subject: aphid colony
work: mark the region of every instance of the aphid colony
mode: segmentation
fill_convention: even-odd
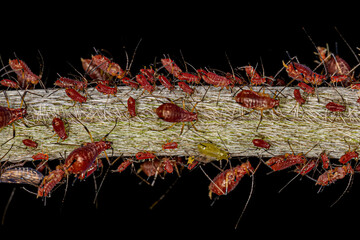
[[[255,132],[259,131],[264,111],[271,110],[277,116],[276,108],[280,106],[280,92],[271,95],[262,91],[254,91],[252,86],[263,86],[264,91],[267,86],[295,86],[293,97],[299,105],[306,104],[306,96],[316,94],[316,88],[321,85],[330,87],[339,86],[360,90],[359,85],[356,81],[354,71],[345,60],[323,48],[319,47],[317,52],[320,61],[317,73],[295,59],[282,63],[287,79],[282,79],[277,75],[273,77],[263,76],[256,67],[249,65],[233,69],[231,66],[231,72],[225,72],[204,68],[196,69],[185,62],[182,68],[169,57],[164,57],[158,63],[144,67],[134,76],[130,71],[131,63],[124,69],[103,54],[98,52],[90,58],[81,58],[83,71],[78,78],[59,77],[53,85],[60,91],[64,91],[71,101],[79,105],[85,103],[90,95],[88,89],[91,85],[99,92],[110,98],[117,95],[118,86],[127,85],[130,91],[127,103],[127,108],[130,119],[137,116],[137,102],[142,100],[131,97],[131,91],[142,91],[143,96],[150,95],[161,86],[164,90],[164,97],[154,110],[159,119],[170,124],[165,129],[154,129],[154,131],[166,131],[178,123],[182,124],[179,135],[183,134],[185,123],[200,136],[205,129],[196,129],[195,124],[200,120],[196,107],[199,102],[191,103],[191,110],[187,110],[185,102],[191,102],[191,96],[195,90],[194,86],[211,86],[219,88],[219,95],[223,88],[231,90],[236,86],[240,89],[234,93],[233,100],[242,108],[249,110],[248,115],[255,111],[260,111],[261,117]],[[251,162],[247,159],[233,160],[225,144],[221,146],[205,139],[196,145],[198,155],[171,157],[158,156],[156,152],[146,151],[139,151],[131,157],[120,157],[114,160],[109,158],[113,143],[105,140],[111,131],[98,141],[94,141],[90,132],[82,122],[73,116],[76,121],[80,123],[89,134],[91,141],[79,144],[51,170],[48,163],[49,157],[46,152],[38,152],[38,142],[30,138],[22,140],[24,147],[34,150],[33,165],[26,163],[13,165],[6,161],[6,153],[2,158],[0,182],[24,184],[29,184],[37,187],[37,197],[50,197],[57,185],[66,183],[70,176],[82,180],[92,176],[97,169],[105,167],[100,156],[105,153],[108,168],[115,174],[120,174],[129,168],[143,181],[152,186],[158,177],[165,178],[167,174],[181,175],[183,171],[194,171],[198,166],[209,179],[209,195],[226,195],[235,189],[243,177],[255,175],[260,163],[267,166],[274,172],[292,168],[296,175],[306,177],[322,188],[338,181],[359,171],[357,147],[344,153],[340,159],[329,160],[330,152],[325,151],[316,158],[307,158],[305,154],[293,152],[289,141],[289,153],[278,155],[272,152],[272,142],[261,138],[252,139],[253,147],[270,153],[274,156],[266,160],[261,159]],[[4,96],[9,89],[24,89],[30,91],[41,82],[41,75],[34,74],[22,59],[9,59],[9,64],[3,68],[5,79],[1,80]],[[14,123],[23,120],[27,115],[26,97],[23,93],[20,107],[16,109],[9,106],[0,106],[0,130],[11,125],[14,130],[13,138],[16,138],[16,128]],[[58,115],[52,121],[52,128],[58,138],[57,142],[63,142],[69,138],[67,128],[67,120]],[[172,91],[176,85],[183,91],[182,106],[177,105],[170,99],[166,99],[166,91]],[[344,103],[329,101],[324,107],[331,112],[341,113],[347,109]],[[215,164],[220,171],[216,177],[209,177],[201,167],[209,163]],[[177,142],[164,140],[162,151],[169,151],[182,147]]]

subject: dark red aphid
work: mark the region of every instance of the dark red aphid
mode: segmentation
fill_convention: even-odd
[[[134,159],[130,158],[125,160],[119,165],[119,167],[115,170],[113,171],[118,172],[120,173],[124,171],[128,166],[130,166],[133,160]]]
[[[164,103],[156,109],[155,110],[155,111],[159,118],[160,118],[165,121],[169,122],[173,122],[174,124],[164,129],[165,130],[170,128],[174,126],[176,123],[181,122],[183,123],[182,126],[180,135],[183,131],[183,127],[184,129],[185,122],[191,122],[191,123],[195,130],[196,130],[195,125],[194,127],[193,121],[197,121],[197,113],[193,112],[195,108],[196,104],[194,106],[192,110],[188,111],[184,108],[182,108],[173,103]]]
[[[68,137],[66,131],[64,122],[60,118],[54,117],[53,122],[52,120],[52,125],[54,130],[59,137],[60,138],[63,140],[67,139]]]
[[[178,86],[186,93],[190,95],[194,93],[194,89],[193,89],[184,82],[180,82],[182,81],[178,82]]]
[[[136,100],[130,96],[128,99],[127,103],[128,111],[131,117],[135,117],[136,115]]]
[[[315,93],[315,89],[312,87],[308,85],[303,82],[299,82],[298,85],[303,91],[310,94],[314,94]]]
[[[199,75],[195,75],[190,73],[184,72],[182,72],[178,74],[177,77],[180,80],[185,81],[189,83],[193,83],[198,84],[200,83],[201,77]]]
[[[136,156],[137,161],[138,160],[153,159],[156,158],[156,155],[152,152],[147,151],[143,152],[140,152],[136,153],[135,158]]]
[[[340,157],[339,162],[343,164],[344,164],[350,161],[350,160],[356,158],[354,159],[358,159],[359,158],[359,154],[355,151],[349,151],[347,152],[343,155]]]
[[[334,112],[344,112],[346,109],[346,107],[337,103],[333,102],[330,102],[325,106],[329,111]]]
[[[62,180],[65,174],[65,172],[61,165],[60,165],[56,167],[56,170],[51,171],[48,175],[44,177],[42,182],[40,186],[38,188],[37,197],[39,197],[48,196],[51,191],[56,185],[58,183]]]
[[[269,94],[255,92],[251,90],[243,90],[235,96],[235,101],[238,103],[242,106],[246,108],[248,108],[262,111],[268,109],[272,109],[277,106],[279,105],[279,100],[278,100],[271,98]]]
[[[30,139],[25,139],[21,141],[24,142],[22,143],[28,147],[37,148],[38,145],[39,144],[34,141]]]
[[[111,87],[102,83],[98,83],[96,87],[94,88],[98,89],[96,90],[104,94],[109,95],[116,95],[117,91],[117,87]]]
[[[294,89],[294,95],[295,99],[299,104],[300,105],[304,104],[306,101],[301,95],[301,94],[299,89]]]
[[[267,142],[265,140],[259,139],[253,139],[252,141],[253,145],[257,147],[269,149],[271,145]]]
[[[161,62],[164,67],[168,72],[176,77],[182,72],[182,71],[174,61],[169,58],[164,58],[166,59],[161,59]]]
[[[92,56],[92,64],[94,65],[108,74],[112,76],[117,76],[115,77],[120,78],[124,77],[125,73],[118,64],[111,61],[106,57],[102,55],[94,55],[96,56]]]
[[[216,87],[220,87],[222,88],[226,87],[227,89],[234,86],[234,80],[231,78],[227,78],[226,76],[222,76],[215,73],[206,71],[202,69],[199,69],[198,72],[201,76],[203,80],[207,83]]]
[[[0,81],[0,84],[4,86],[9,88],[18,89],[20,87],[18,83],[12,80],[8,79],[4,79]]]
[[[161,75],[160,75],[157,77],[161,84],[170,91],[173,90],[174,86],[171,83],[165,76]]]
[[[45,153],[38,153],[32,156],[32,157],[34,161],[41,160],[46,160],[46,162],[49,158],[49,155]]]
[[[55,81],[54,85],[63,88],[73,88],[77,90],[83,90],[87,88],[87,81],[81,81],[74,79],[72,79],[64,77],[60,77]]]
[[[66,88],[68,89],[65,89],[65,91],[68,97],[70,97],[73,101],[77,102],[82,103],[86,102],[87,98],[84,96],[83,96],[78,92],[74,89],[70,88]]]
[[[169,141],[162,145],[162,148],[163,150],[168,149],[176,149],[178,147],[178,143],[177,142]]]
[[[252,66],[245,66],[244,68],[248,78],[249,78],[252,85],[261,85],[267,82],[266,78],[261,77]]]
[[[150,84],[144,75],[140,74],[136,75],[136,80],[138,83],[142,88],[150,93],[151,93],[155,90],[154,86]]]

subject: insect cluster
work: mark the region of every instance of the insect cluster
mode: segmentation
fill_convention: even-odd
[[[166,55],[154,64],[145,66],[135,73],[131,70],[132,60],[122,67],[105,54],[98,51],[90,57],[81,59],[82,70],[76,70],[76,74],[68,77],[59,76],[47,93],[39,93],[37,88],[42,82],[42,74],[35,75],[21,59],[9,59],[9,64],[3,67],[2,92],[7,105],[0,106],[0,130],[10,129],[13,137],[3,140],[1,147],[6,150],[2,158],[0,182],[32,185],[36,187],[37,198],[46,198],[61,191],[56,186],[67,185],[70,177],[82,180],[94,175],[98,169],[107,168],[103,173],[120,174],[125,171],[131,171],[142,181],[153,186],[159,178],[165,179],[168,174],[182,175],[184,171],[200,169],[209,180],[209,196],[230,194],[245,176],[254,176],[261,165],[265,165],[273,172],[292,169],[296,178],[305,177],[322,188],[334,183],[348,176],[352,179],[354,174],[360,170],[357,151],[358,145],[356,138],[345,135],[335,136],[348,150],[339,149],[336,155],[327,143],[332,133],[317,139],[306,139],[311,148],[305,148],[299,144],[302,151],[293,149],[296,139],[286,140],[286,131],[297,132],[296,126],[289,130],[286,126],[300,118],[303,125],[328,125],[334,129],[339,122],[348,122],[358,117],[355,113],[360,102],[356,90],[360,89],[355,72],[357,66],[351,67],[345,60],[322,47],[318,47],[314,59],[319,62],[314,70],[295,58],[279,63],[279,71],[273,76],[266,76],[259,66],[248,65],[234,68],[229,63],[229,69],[225,71],[208,68],[196,68],[186,62],[176,61]],[[158,127],[149,129],[155,137],[171,131],[171,139],[156,139],[162,143],[157,151],[146,149],[146,144],[157,145],[150,141],[138,146],[141,150],[134,149],[132,155],[119,149],[115,139],[121,132],[121,118],[112,118],[113,125],[107,127],[107,132],[101,135],[95,133],[101,140],[95,141],[91,129],[93,123],[70,111],[76,108],[82,110],[94,97],[98,93],[107,103],[121,102],[122,114],[128,124],[147,123],[140,106],[142,102],[151,99],[152,112],[146,113],[157,119]],[[48,97],[61,91],[71,104],[66,112],[54,114],[50,122],[39,121],[36,125],[26,121],[33,116],[28,98]],[[47,149],[41,146],[41,136],[33,135],[30,130],[40,125],[54,133],[52,146],[60,148],[73,139],[70,152],[61,152],[56,160],[50,160]],[[246,139],[248,146],[242,151],[237,150],[244,136],[228,132],[234,129],[229,125],[238,123],[247,129]],[[11,157],[15,147],[22,148],[33,156],[31,160],[12,163]],[[218,110],[219,120],[208,114],[207,104],[212,104],[213,109],[221,105],[232,104],[227,110],[231,115],[222,114],[222,109]],[[8,97],[11,89],[20,100],[20,108],[11,108],[12,103]],[[216,168],[218,172],[213,178],[204,171],[205,165]],[[316,105],[321,115],[316,121],[310,110],[310,105]],[[76,135],[83,131],[87,136],[87,141],[79,142]],[[241,153],[250,151],[257,160],[242,157]],[[283,131],[276,134],[265,129],[274,129],[277,123]],[[216,120],[216,128],[212,129],[203,123]],[[330,88],[331,94],[321,94],[322,87]],[[197,141],[186,142],[188,134],[192,134]],[[281,136],[283,144],[281,153],[277,147]],[[191,145],[190,151],[177,152],[186,146]],[[209,99],[209,93],[215,89],[217,94]],[[351,98],[345,98],[341,93],[344,89]],[[25,133],[16,131],[21,126],[25,126]],[[78,124],[77,132],[72,128],[72,124]],[[283,107],[291,101],[290,108]],[[254,124],[245,125],[250,119]],[[140,131],[137,136],[148,134]],[[15,141],[21,137],[21,144]],[[125,101],[118,100],[120,95]],[[179,130],[175,125],[182,125]],[[29,133],[25,139],[26,129]]]

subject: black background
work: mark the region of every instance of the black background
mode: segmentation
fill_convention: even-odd
[[[266,6],[256,3],[252,5],[229,3],[208,3],[197,6],[193,3],[177,2],[168,3],[140,2],[131,4],[120,2],[108,2],[66,3],[62,2],[42,3],[43,4],[23,3],[3,9],[0,43],[0,53],[3,59],[14,58],[14,53],[38,73],[37,50],[43,54],[45,65],[44,77],[50,87],[58,72],[63,75],[75,72],[67,63],[68,61],[80,70],[80,57],[88,57],[94,53],[93,48],[105,49],[113,55],[115,62],[125,65],[124,46],[130,55],[141,38],[142,40],[135,58],[132,73],[166,54],[180,60],[180,49],[186,60],[196,67],[208,66],[226,71],[230,70],[224,53],[229,56],[233,67],[259,63],[261,57],[267,75],[274,75],[281,67],[281,60],[288,60],[287,51],[293,56],[297,55],[300,61],[314,67],[314,47],[302,29],[303,26],[318,46],[329,43],[332,50],[338,43],[338,53],[353,66],[358,62],[334,28],[336,26],[355,51],[358,44],[359,28],[356,21],[339,16],[340,11],[351,17],[350,6],[345,6],[343,10],[334,6],[329,10],[323,6],[312,6],[296,3],[292,6]],[[5,225],[0,229],[16,235],[21,233],[45,237],[63,235],[90,236],[96,234],[119,237],[177,237],[198,236],[205,237],[216,233],[226,237],[230,232],[239,236],[254,237],[265,233],[271,236],[323,236],[337,232],[355,231],[357,225],[356,218],[359,214],[357,191],[359,183],[356,175],[350,190],[334,208],[329,206],[344,192],[348,178],[332,186],[326,188],[319,195],[313,182],[306,179],[295,181],[279,194],[278,190],[292,178],[293,174],[284,172],[267,175],[268,169],[261,167],[255,179],[254,193],[237,231],[233,229],[250,191],[251,178],[245,178],[233,192],[212,204],[207,195],[208,180],[199,169],[184,175],[160,203],[151,212],[148,207],[165,192],[176,178],[171,176],[157,182],[153,189],[145,184],[139,184],[140,180],[128,171],[120,175],[112,174],[107,178],[99,196],[97,205],[93,205],[94,187],[92,179],[68,187],[65,203],[61,203],[65,189],[60,187],[46,203],[21,189],[17,189],[6,216]],[[0,215],[4,209],[13,186],[2,184],[0,188]]]

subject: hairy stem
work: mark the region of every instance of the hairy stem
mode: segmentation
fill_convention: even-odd
[[[0,156],[4,155],[10,148],[14,144],[11,150],[2,160],[13,162],[25,160],[31,160],[31,156],[42,151],[49,154],[50,159],[57,159],[65,156],[85,142],[90,142],[90,138],[84,127],[75,120],[73,116],[80,120],[90,131],[95,141],[99,141],[118,123],[106,140],[113,142],[113,151],[108,150],[108,155],[112,156],[132,156],[141,151],[152,151],[160,155],[180,155],[184,156],[197,155],[197,143],[209,141],[229,150],[232,157],[252,157],[256,156],[269,157],[280,154],[291,153],[290,144],[295,153],[306,152],[313,148],[306,156],[311,157],[318,157],[323,150],[330,152],[330,157],[337,158],[348,150],[357,148],[359,143],[360,127],[359,105],[356,101],[358,96],[356,91],[345,88],[318,88],[315,95],[303,95],[306,99],[306,103],[302,106],[298,105],[293,97],[293,88],[289,87],[283,90],[277,97],[280,101],[280,106],[275,109],[275,113],[271,110],[265,110],[259,127],[256,131],[260,118],[260,111],[251,112],[236,103],[233,96],[240,88],[235,88],[231,91],[214,87],[198,86],[195,93],[190,97],[185,95],[181,90],[177,89],[171,92],[160,87],[151,95],[140,90],[132,90],[126,87],[118,87],[118,95],[109,97],[98,92],[94,89],[88,89],[88,98],[87,103],[74,105],[66,95],[64,89],[48,90],[29,90],[25,97],[28,114],[25,120],[27,127],[20,121],[15,123],[16,137],[0,147]],[[159,119],[153,109],[170,100],[182,107],[183,99],[187,110],[191,110],[197,101],[196,110],[199,121],[194,124],[199,131],[195,131],[191,124],[186,124],[182,135],[180,135],[181,122],[177,124],[172,128],[164,131],[160,131],[172,124]],[[57,143],[58,137],[54,135],[51,123],[55,116],[63,118],[69,125],[69,138],[64,141]],[[21,103],[21,97],[24,91],[6,91],[12,108],[18,108]],[[346,106],[346,111],[342,113],[332,113],[324,107],[330,100]],[[130,119],[127,109],[127,100],[130,96],[136,99],[137,116]],[[251,141],[255,138],[262,138],[271,144],[271,148],[267,151],[254,147]],[[1,130],[1,144],[12,137],[13,128],[9,126]],[[22,140],[31,137],[40,144],[37,149],[31,149],[24,146]],[[162,146],[165,142],[171,140],[177,142],[179,147],[174,150],[162,150]],[[273,96],[284,88],[282,87],[267,87],[264,92]],[[5,97],[0,96],[0,106],[8,106]],[[259,88],[253,88],[254,91],[264,91]]]

